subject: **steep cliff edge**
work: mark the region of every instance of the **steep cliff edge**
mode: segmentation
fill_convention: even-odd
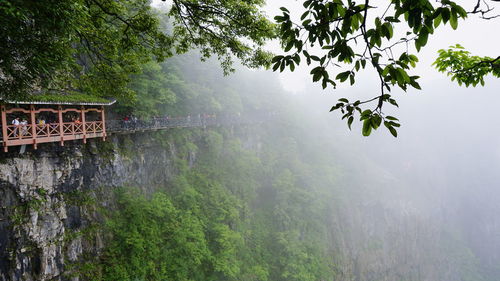
[[[67,278],[64,273],[69,263],[78,259],[84,251],[98,251],[103,246],[98,237],[90,246],[88,241],[83,241],[81,235],[71,235],[87,227],[98,218],[98,214],[85,206],[85,200],[95,200],[95,196],[105,196],[98,200],[105,204],[104,198],[110,194],[106,191],[116,187],[126,185],[134,185],[142,187],[153,187],[167,182],[175,172],[174,161],[176,157],[195,158],[194,152],[184,152],[182,156],[176,149],[175,142],[165,141],[169,134],[153,133],[113,136],[106,142],[98,141],[87,144],[68,143],[64,148],[54,145],[43,145],[36,151],[29,151],[21,156],[15,152],[1,156],[0,173],[0,280],[58,280]]]

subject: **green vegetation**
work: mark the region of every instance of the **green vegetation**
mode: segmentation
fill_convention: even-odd
[[[439,57],[434,63],[435,67],[441,72],[447,73],[452,79],[457,81],[459,85],[472,86],[480,85],[483,86],[485,85],[484,77],[491,73],[495,77],[500,78],[500,57],[495,58],[474,56],[458,44],[447,50],[439,50]]]
[[[153,89],[138,96],[138,102],[122,106],[118,110],[140,112],[146,117],[156,114],[186,115],[212,111],[219,115],[241,113],[279,112],[272,121],[262,125],[242,128],[181,129],[152,133],[151,141],[176,156],[171,162],[175,175],[172,180],[159,186],[140,186],[116,189],[112,205],[106,200],[106,208],[99,210],[104,219],[98,233],[104,234],[105,247],[100,255],[89,254],[72,267],[73,274],[92,280],[239,280],[245,281],[270,280],[334,280],[356,275],[362,281],[392,278],[403,280],[417,280],[423,276],[432,276],[444,280],[459,266],[461,276],[481,276],[474,256],[461,240],[456,239],[439,225],[412,217],[401,217],[400,210],[388,211],[382,198],[392,191],[386,186],[395,184],[379,177],[380,167],[362,157],[352,144],[331,145],[329,131],[314,123],[307,112],[300,112],[307,100],[283,101],[281,89],[272,75],[242,70],[222,81],[222,72],[214,72],[215,60],[200,65],[193,56],[179,56],[150,69],[168,78],[163,87],[148,82],[148,76],[136,76],[138,86]],[[419,196],[402,183],[398,183],[397,190],[406,190],[411,198]],[[134,151],[126,137],[113,151],[124,148]],[[442,250],[443,240],[447,240],[456,251]],[[420,228],[419,237],[400,235]],[[165,94],[168,103],[160,105],[153,102]],[[373,215],[383,213],[385,219],[373,222]],[[367,180],[356,174],[355,169],[364,171]],[[142,153],[138,151],[129,155],[131,161]],[[416,268],[408,260],[413,261],[420,266]]]
[[[108,234],[105,250],[99,260],[79,265],[77,270],[90,276],[103,276],[95,280],[281,280],[311,281],[324,279],[333,274],[332,257],[328,257],[326,227],[323,223],[327,214],[325,198],[318,199],[302,190],[299,180],[293,176],[301,166],[281,168],[279,162],[266,163],[252,152],[244,150],[238,140],[230,137],[223,131],[219,133],[214,131],[206,135],[204,144],[200,149],[197,166],[188,170],[186,161],[179,158],[179,173],[171,185],[160,189],[151,195],[146,195],[134,188],[123,188],[116,190],[116,206],[110,211],[104,211],[106,221],[103,232]],[[197,148],[188,143],[185,150],[180,147],[181,155]],[[304,208],[306,203],[311,203],[314,208]],[[323,176],[316,174],[310,177]]]
[[[202,222],[195,216],[188,212],[176,208],[168,196],[163,193],[155,193],[151,199],[147,199],[141,194],[136,191],[119,191],[117,195],[118,212],[111,214],[106,227],[113,236],[102,258],[103,280],[190,280],[197,275],[201,264],[207,261],[209,251],[207,247],[204,235]]]
[[[49,90],[53,89],[65,92],[75,90],[97,96],[132,97],[134,93],[129,87],[130,75],[140,73],[144,64],[153,60],[161,61],[176,54],[184,53],[193,48],[201,48],[203,58],[207,58],[214,54],[220,58],[224,69],[231,71],[231,57],[234,55],[250,66],[263,65],[271,56],[259,49],[265,39],[273,36],[273,27],[258,9],[265,3],[261,0],[243,1],[232,0],[223,2],[175,0],[169,12],[152,9],[148,0],[122,1],[96,0],[65,0],[52,3],[43,3],[39,1],[0,1],[0,71],[0,87],[4,99],[29,95],[35,89]]]

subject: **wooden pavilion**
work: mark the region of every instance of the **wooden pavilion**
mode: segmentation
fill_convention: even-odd
[[[6,153],[9,146],[33,145],[36,150],[39,143],[59,142],[62,147],[66,141],[82,139],[85,144],[88,138],[106,138],[105,106],[112,105],[115,101],[105,102],[58,102],[36,101],[0,101],[1,119],[1,143]]]

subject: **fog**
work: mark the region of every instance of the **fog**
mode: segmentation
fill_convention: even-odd
[[[253,76],[239,67],[235,74],[225,77],[218,71],[211,71],[209,67],[195,65],[191,59],[180,62],[185,81],[200,84],[206,95],[213,95],[213,81],[220,80],[220,91],[230,90],[231,97],[216,96],[224,108],[223,100],[229,101],[225,109],[234,112],[244,111],[245,103],[250,101],[262,108],[261,103],[275,103],[268,110],[291,114],[290,128],[299,128],[304,133],[299,139],[283,128],[272,126],[276,140],[268,140],[273,147],[280,140],[291,141],[283,147],[293,147],[304,155],[302,161],[314,163],[325,157],[330,157],[326,162],[339,168],[338,183],[327,187],[334,198],[330,203],[331,213],[326,224],[330,231],[333,250],[339,280],[369,281],[380,280],[427,280],[431,281],[486,280],[500,280],[500,129],[500,118],[498,108],[500,101],[500,80],[489,77],[484,87],[471,88],[461,87],[431,66],[439,50],[459,43],[474,54],[493,57],[498,55],[500,20],[481,20],[472,14],[467,21],[460,21],[458,30],[452,30],[450,26],[441,27],[431,36],[427,45],[417,54],[420,61],[411,74],[421,76],[420,84],[424,90],[392,91],[399,104],[399,108],[385,106],[384,112],[398,117],[402,124],[395,139],[383,127],[368,137],[362,137],[360,124],[355,122],[351,131],[337,113],[329,113],[329,109],[341,97],[360,99],[378,95],[379,81],[374,70],[367,70],[358,76],[355,86],[340,85],[335,89],[322,90],[318,83],[312,83],[308,68],[304,63],[292,73],[288,71],[277,74],[253,70]],[[271,18],[281,13],[279,7],[286,6],[294,17],[301,16],[302,1],[269,0],[265,8],[266,14]],[[331,184],[322,176],[306,183],[301,187]],[[279,55],[282,51],[278,41],[268,43],[266,48]],[[278,79],[286,93],[282,96],[273,92],[280,91],[272,79]],[[195,104],[204,99],[203,94],[192,93]],[[458,1],[470,10],[475,1]],[[207,104],[198,105],[199,110],[212,110]],[[164,2],[152,1],[156,7],[161,6]],[[278,163],[283,167],[288,167],[289,163]],[[314,207],[306,204],[305,209]]]
[[[306,67],[302,66],[294,73],[281,74],[280,78],[284,88],[302,100],[304,112],[312,112],[319,122],[324,122],[331,130],[322,136],[329,139],[330,145],[342,147],[338,149],[364,155],[384,172],[372,174],[366,171],[364,165],[352,166],[353,173],[368,185],[376,183],[385,178],[383,187],[368,200],[379,201],[398,212],[405,213],[409,210],[425,220],[435,222],[438,227],[456,233],[477,258],[489,280],[500,280],[500,220],[497,216],[500,212],[500,122],[498,107],[500,103],[500,80],[492,78],[488,79],[485,87],[470,88],[460,87],[443,74],[436,71],[431,65],[437,56],[437,50],[459,43],[476,55],[497,56],[500,37],[496,36],[500,27],[500,21],[487,21],[472,17],[465,22],[460,22],[458,30],[454,31],[448,26],[437,31],[418,55],[420,62],[413,73],[421,76],[422,91],[410,90],[406,93],[399,91],[393,91],[400,105],[399,109],[385,108],[387,112],[398,117],[402,123],[398,138],[393,138],[385,128],[380,129],[367,138],[361,136],[359,123],[350,131],[337,113],[328,113],[329,107],[342,97],[353,98],[366,97],[366,93],[376,94],[378,82],[374,73],[367,73],[358,79],[354,87],[342,86],[335,90],[329,89],[324,91],[312,84]],[[272,1],[268,6],[268,13],[272,15],[280,13],[279,6],[292,6],[291,1]],[[301,12],[300,2],[294,2],[298,6],[291,9],[293,15]],[[456,280],[470,280],[463,276],[455,276]],[[271,45],[272,49],[279,52],[279,46]]]
[[[450,26],[440,27],[418,55],[414,48],[410,52],[417,54],[420,61],[411,74],[420,76],[421,91],[409,89],[406,93],[395,88],[392,93],[399,103],[399,108],[385,106],[384,112],[398,117],[402,124],[395,139],[384,127],[376,131],[369,137],[362,137],[360,125],[355,122],[351,132],[338,113],[329,113],[330,108],[341,97],[356,99],[378,96],[379,82],[374,70],[368,70],[358,75],[355,86],[340,85],[335,89],[322,90],[320,85],[311,82],[310,70],[304,63],[293,72],[286,71],[276,75],[287,94],[283,97],[294,104],[293,108],[277,106],[295,116],[294,120],[306,128],[302,141],[316,144],[311,148],[298,145],[297,150],[307,150],[312,154],[304,158],[311,159],[322,153],[329,155],[327,151],[336,151],[330,162],[342,168],[341,186],[330,187],[338,191],[335,196],[345,198],[331,203],[336,210],[330,222],[336,242],[336,255],[344,254],[338,263],[341,280],[405,280],[500,280],[500,172],[500,118],[498,114],[500,80],[489,77],[484,87],[461,87],[432,67],[437,51],[459,43],[475,55],[494,57],[498,55],[500,21],[480,19],[472,14],[467,21],[459,21],[459,30],[452,30]],[[271,18],[281,13],[279,7],[286,6],[294,18],[301,15],[303,1],[269,0],[265,8],[266,14]],[[277,54],[283,53],[278,41],[268,43],[267,48]],[[247,78],[237,73],[229,78],[230,83],[237,84]],[[470,10],[475,1],[458,1]],[[379,250],[373,250],[373,240],[382,245]]]

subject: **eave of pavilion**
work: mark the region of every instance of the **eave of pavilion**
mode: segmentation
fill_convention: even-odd
[[[111,100],[108,102],[102,103],[104,102],[76,102],[48,101],[22,101],[4,100],[0,100],[3,104],[20,105],[63,105],[84,106],[108,106],[112,105],[117,101],[115,100]]]

